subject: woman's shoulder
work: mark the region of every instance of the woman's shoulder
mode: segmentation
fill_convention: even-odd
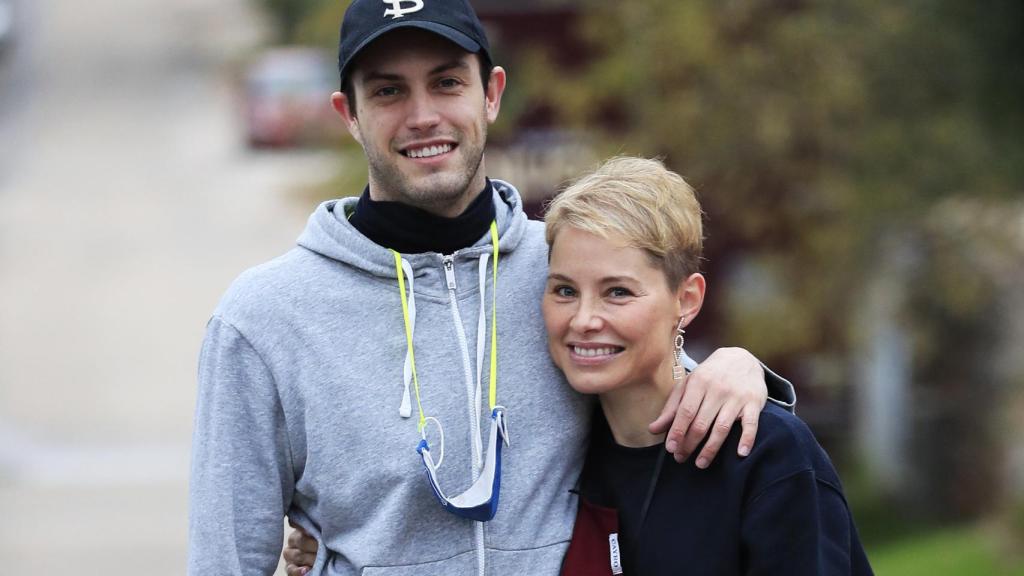
[[[746,461],[760,483],[768,483],[804,472],[811,472],[820,480],[839,487],[839,479],[830,458],[818,442],[808,425],[796,415],[769,402],[760,415],[757,436],[754,446]]]
[[[813,433],[804,421],[793,413],[769,401],[760,414],[757,438],[759,444],[763,441],[769,443],[790,444],[794,442],[805,444],[812,441],[816,444]]]

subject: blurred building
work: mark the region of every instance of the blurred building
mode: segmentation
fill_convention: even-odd
[[[936,205],[927,216],[926,234],[914,236],[897,235],[887,238],[875,272],[866,286],[859,341],[856,427],[859,449],[881,490],[941,518],[956,519],[993,511],[1009,500],[1024,501],[1024,449],[1017,440],[1024,436],[1024,283],[1024,207],[1021,201],[987,201],[956,197]]]
[[[488,170],[494,177],[510,179],[524,197],[526,213],[535,218],[540,216],[544,201],[552,196],[562,184],[596,162],[597,157],[587,144],[585,136],[560,127],[549,104],[540,100],[521,103],[522,109],[516,110],[514,126],[505,126],[506,131],[490,135],[488,145]],[[572,69],[584,63],[587,57],[586,48],[572,32],[579,22],[581,2],[568,0],[529,0],[513,2],[502,0],[475,0],[473,4],[488,33],[494,52],[495,64],[504,65],[522,59],[527,52],[542,47],[546,53],[557,55],[553,65],[558,70]],[[516,70],[510,70],[514,96],[515,86],[523,84],[516,80]]]

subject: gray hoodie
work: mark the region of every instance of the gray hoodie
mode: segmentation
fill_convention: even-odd
[[[497,294],[497,403],[506,406],[510,445],[504,451],[498,514],[487,524],[463,519],[444,511],[433,495],[415,448],[420,440],[414,395],[411,418],[401,416],[406,340],[394,255],[358,233],[346,220],[356,198],[328,202],[317,208],[293,251],[239,276],[211,317],[201,354],[191,476],[189,574],[273,574],[282,545],[282,517],[288,514],[322,542],[312,575],[364,574],[368,575],[557,574],[572,530],[577,498],[570,492],[582,466],[592,404],[571,390],[548,357],[540,308],[548,257],[541,223],[526,220],[518,193],[508,184],[494,180],[500,253]],[[414,273],[415,324],[414,347],[423,411],[443,424],[445,451],[439,479],[448,494],[459,493],[473,483],[478,442],[488,431],[487,379],[492,285],[489,265],[481,283],[479,259],[492,251],[489,234],[449,257],[430,253],[404,256]],[[477,401],[477,338],[483,338],[482,399]],[[435,451],[440,437],[433,424],[428,436]],[[483,293],[485,330],[477,329]]]

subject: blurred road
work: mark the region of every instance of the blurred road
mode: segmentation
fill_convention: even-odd
[[[241,270],[286,250],[298,234],[310,208],[289,198],[289,190],[326,174],[331,157],[320,154],[252,154],[244,148],[229,67],[259,41],[261,27],[245,0],[95,0],[85,3],[50,0],[20,0],[16,49],[0,64],[0,511],[0,574],[177,575],[184,573],[188,457],[195,384],[195,361],[206,320],[220,294]]]

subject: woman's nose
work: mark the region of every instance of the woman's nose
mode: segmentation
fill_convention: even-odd
[[[603,319],[599,309],[596,304],[587,299],[583,299],[575,313],[570,320],[570,328],[574,331],[580,333],[599,331],[603,326]]]

